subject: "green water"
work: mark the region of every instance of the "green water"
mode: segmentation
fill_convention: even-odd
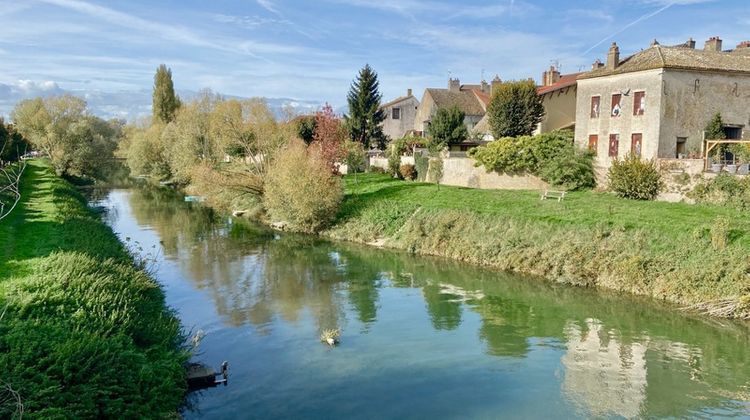
[[[185,327],[206,332],[195,359],[217,366],[225,359],[230,363],[229,384],[191,395],[187,418],[460,418],[687,417],[750,417],[750,334],[748,325],[689,316],[651,302],[566,286],[445,261],[291,235],[274,234],[250,224],[229,220],[162,190],[136,189],[111,191],[103,201],[111,209],[107,219],[118,234],[153,259],[156,276],[164,284],[169,304],[176,309]],[[333,349],[318,341],[321,329],[341,328],[341,344]]]

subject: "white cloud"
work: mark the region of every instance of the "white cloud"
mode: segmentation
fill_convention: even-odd
[[[275,14],[279,14],[278,10],[276,9],[274,4],[269,0],[256,0],[256,1],[260,6],[268,11],[273,13]]]

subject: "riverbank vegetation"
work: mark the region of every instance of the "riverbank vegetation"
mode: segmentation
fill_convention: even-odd
[[[387,175],[367,174],[359,178],[358,184],[347,178],[346,195],[337,219],[323,235],[335,239],[378,244],[419,254],[440,256],[506,270],[540,275],[557,282],[604,288],[652,297],[686,306],[700,305],[701,309],[723,308],[722,316],[750,319],[750,263],[747,259],[747,250],[750,246],[750,223],[739,210],[723,207],[625,200],[611,194],[582,191],[569,193],[563,202],[541,201],[536,191],[479,190],[453,187],[437,187],[433,185],[395,180]]]
[[[112,161],[113,153],[121,137],[124,122],[119,120],[106,121],[90,114],[87,109],[87,104],[83,99],[70,95],[63,95],[44,98],[29,99],[19,102],[10,115],[17,130],[29,141],[34,149],[46,155],[50,160],[57,174],[70,178],[99,179],[106,177],[107,173],[115,166]]]
[[[133,260],[132,256],[108,227],[88,210],[84,198],[68,183],[55,175],[48,164],[41,161],[30,161],[21,183],[22,201],[0,226],[0,393],[12,391],[18,398],[6,399],[0,394],[0,418],[11,418],[21,413],[32,418],[108,418],[173,417],[182,403],[185,390],[185,363],[189,354],[182,349],[183,339],[178,319],[165,307],[163,291]]]

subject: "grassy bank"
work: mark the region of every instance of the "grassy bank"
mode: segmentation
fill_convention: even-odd
[[[185,385],[183,364],[188,357],[181,348],[182,338],[178,319],[166,308],[162,289],[144,272],[136,268],[131,257],[111,230],[87,209],[85,201],[70,184],[56,177],[47,164],[41,161],[32,161],[27,168],[22,184],[22,201],[11,215],[0,222],[0,315],[0,355],[0,418],[11,418],[18,408],[17,399],[7,397],[16,392],[23,404],[24,418],[102,418],[175,417],[183,398]]]
[[[558,282],[599,287],[657,298],[725,317],[750,319],[750,219],[739,211],[723,207],[623,200],[608,194],[589,192],[571,192],[563,202],[541,201],[537,191],[513,191],[479,190],[397,181],[385,175],[369,174],[347,179],[346,197],[336,223],[323,234],[335,239],[378,244],[419,254],[436,255],[512,271],[541,275]]]

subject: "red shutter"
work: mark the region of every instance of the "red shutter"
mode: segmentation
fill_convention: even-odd
[[[598,135],[589,135],[588,144],[588,148],[594,155],[595,157],[598,153]]]
[[[642,152],[642,134],[638,133],[633,133],[631,137],[631,153],[632,155],[640,157]]]
[[[600,113],[600,96],[592,96],[591,99],[590,118],[598,118]]]
[[[634,93],[634,100],[633,115],[643,115],[645,111],[645,92],[642,91]]]
[[[611,157],[615,157],[615,159],[618,155],[619,143],[619,135],[617,134],[610,134],[609,139],[609,156]]]
[[[621,94],[613,94],[612,96],[611,107],[611,114],[609,114],[613,117],[617,117],[621,116],[622,112],[621,107],[620,101],[621,103]]]

